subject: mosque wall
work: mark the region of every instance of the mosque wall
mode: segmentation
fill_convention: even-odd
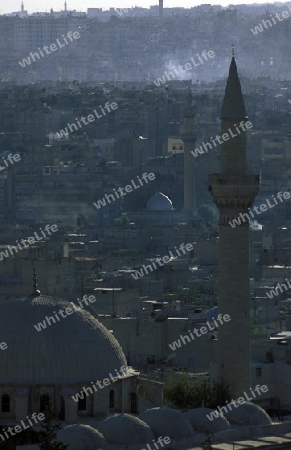
[[[99,321],[105,325],[108,329],[113,329],[114,336],[120,344],[127,358],[128,364],[134,367],[142,367],[145,369],[150,369],[154,366],[149,365],[149,359],[157,364],[171,354],[175,353],[175,357],[171,361],[173,365],[190,369],[197,371],[208,371],[209,362],[216,359],[216,340],[209,340],[209,336],[205,335],[185,343],[180,342],[180,347],[173,350],[168,346],[175,341],[182,340],[180,336],[189,335],[188,330],[199,328],[199,324],[195,323],[191,320],[181,319],[169,319],[164,322],[144,321],[136,319],[125,319],[99,318]]]

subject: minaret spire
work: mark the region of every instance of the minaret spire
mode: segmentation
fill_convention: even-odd
[[[229,74],[226,85],[225,94],[221,111],[221,127],[222,135],[226,133],[230,136],[229,140],[222,143],[221,150],[221,169],[222,173],[235,174],[239,174],[246,173],[247,169],[246,158],[246,136],[244,124],[247,120],[247,115],[236,63],[234,56],[232,56],[231,62],[229,70]]]
[[[231,119],[229,118],[242,119],[240,120],[247,118],[244,100],[243,98],[240,81],[238,76],[237,67],[234,55],[234,47],[232,53],[232,58],[229,70],[229,74],[226,87],[225,94],[221,111],[220,119]]]

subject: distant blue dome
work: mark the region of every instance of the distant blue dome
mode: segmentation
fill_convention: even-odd
[[[173,205],[171,200],[167,196],[160,192],[156,193],[148,200],[147,205],[147,210],[152,211],[169,211],[173,210]]]

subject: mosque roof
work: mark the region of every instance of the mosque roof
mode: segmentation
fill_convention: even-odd
[[[152,211],[166,211],[173,210],[173,206],[172,202],[169,197],[160,192],[157,192],[148,200],[147,205],[147,210]]]
[[[114,414],[116,415],[107,418],[98,424],[98,428],[104,436],[109,443],[120,444],[135,444],[148,442],[152,442],[154,436],[149,426],[144,422],[138,418],[134,416],[127,414]]]
[[[170,438],[189,437],[194,436],[194,432],[192,426],[184,415],[179,411],[175,409],[166,407],[161,407],[163,408],[156,407],[147,410],[140,415],[140,419],[147,423],[154,433],[155,439],[162,435],[163,436],[169,436]]]
[[[91,426],[79,424],[80,425],[74,424],[76,425],[70,425],[57,431],[57,440],[69,445],[69,450],[95,450],[100,448],[107,449],[108,445],[105,440],[103,435],[97,430],[91,427]]]
[[[268,414],[260,407],[250,402],[245,402],[236,408],[234,407],[229,411],[224,414],[229,421],[232,422],[238,423],[242,425],[251,425],[255,426],[262,425],[271,425],[272,422]]]
[[[191,409],[184,413],[183,414],[186,419],[190,422],[194,430],[204,432],[207,430],[214,432],[226,431],[226,430],[230,429],[230,425],[226,418],[223,415],[218,413],[220,417],[215,417],[211,422],[206,415],[210,415],[213,410],[208,408],[201,407],[199,408]]]
[[[0,351],[0,383],[15,384],[71,383],[100,380],[108,377],[111,372],[113,376],[122,366],[127,366],[126,359],[120,345],[111,333],[88,312],[81,307],[77,307],[68,301],[45,296],[36,291],[33,295],[26,298],[14,299],[0,303],[0,341],[6,342],[8,348]],[[58,312],[70,307],[75,313],[62,317]],[[35,327],[42,321],[47,327],[38,331]],[[46,317],[54,318],[55,324],[50,318],[49,326]],[[59,318],[59,322],[56,317],[55,312]]]

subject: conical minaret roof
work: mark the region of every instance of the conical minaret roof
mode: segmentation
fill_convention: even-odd
[[[247,117],[243,95],[242,94],[240,81],[238,75],[236,62],[234,56],[233,56],[231,61],[228,78],[226,86],[225,94],[221,111],[220,119],[243,119]]]

